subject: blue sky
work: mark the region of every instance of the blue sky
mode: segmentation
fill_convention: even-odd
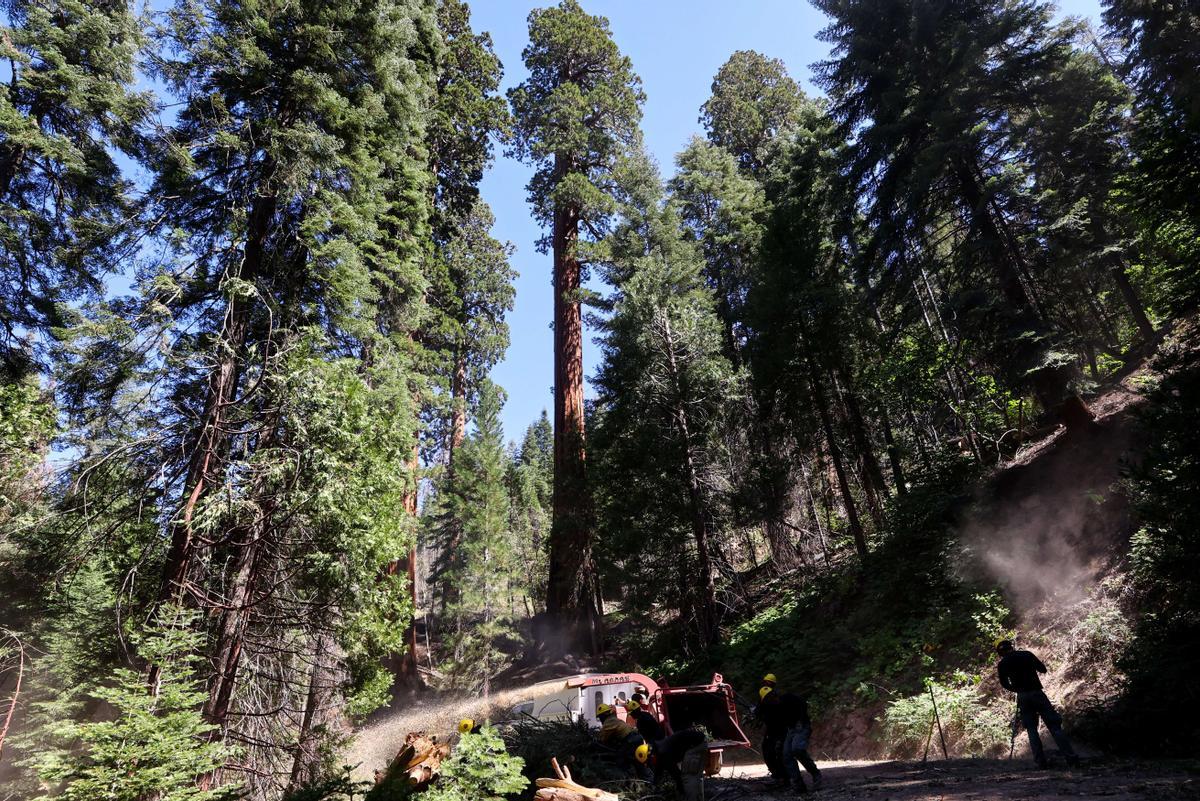
[[[701,104],[708,98],[713,75],[733,51],[749,48],[783,60],[791,73],[810,94],[821,94],[812,83],[810,65],[828,56],[828,47],[815,36],[826,25],[822,14],[802,0],[581,0],[588,12],[608,17],[618,46],[631,58],[647,93],[643,123],[647,146],[665,174],[672,172],[674,156],[700,128],[697,120]],[[506,390],[509,399],[503,417],[506,437],[519,441],[526,426],[545,409],[552,410],[552,358],[550,258],[534,248],[541,232],[530,216],[524,189],[531,170],[501,154],[481,185],[483,196],[496,214],[495,235],[516,245],[513,264],[519,272],[515,307],[510,316],[511,344],[506,357],[495,369],[492,378]],[[520,56],[527,39],[527,15],[531,9],[551,4],[548,0],[475,0],[471,3],[475,30],[489,31],[505,68],[504,89],[520,83],[526,75]],[[1059,4],[1063,14],[1099,18],[1099,0],[1065,0]],[[585,342],[586,375],[594,373],[598,353],[589,333]]]

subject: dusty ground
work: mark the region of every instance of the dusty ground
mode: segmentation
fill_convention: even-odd
[[[1200,799],[1200,763],[1108,761],[1092,761],[1077,769],[1055,768],[1038,771],[1029,761],[1015,760],[958,759],[945,761],[913,762],[820,762],[825,788],[809,797],[822,800],[871,799],[878,801],[1047,801],[1061,798],[1111,801]],[[767,790],[765,767],[759,763],[727,767],[720,776],[706,781],[706,801],[744,801],[794,798],[793,794]]]

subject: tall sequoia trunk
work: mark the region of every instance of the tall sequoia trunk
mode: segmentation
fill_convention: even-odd
[[[420,684],[419,667],[417,656],[416,612],[417,608],[416,575],[417,552],[414,545],[403,558],[393,560],[387,566],[386,571],[388,575],[395,575],[403,572],[407,575],[408,587],[413,613],[404,634],[405,652],[392,659],[391,669],[397,678],[406,684]],[[418,502],[417,491],[419,464],[419,432],[415,432],[417,439],[406,467],[412,477],[411,485],[402,498],[405,512],[409,517],[415,519],[418,512]]]
[[[581,267],[577,257],[579,210],[573,206],[557,203],[554,213],[552,239],[554,267],[554,459],[553,524],[550,537],[547,614],[558,627],[565,647],[579,646],[598,651],[600,643],[598,596],[598,579],[593,562],[593,544],[590,526],[590,498],[586,482],[583,389],[583,333],[580,295]],[[555,166],[559,175],[568,174],[570,165],[560,163]]]
[[[708,647],[716,640],[717,630],[716,589],[710,543],[709,521],[710,516],[702,481],[696,461],[689,417],[685,400],[685,390],[676,357],[674,337],[669,317],[664,316],[663,323],[664,341],[668,367],[675,390],[675,397],[672,412],[681,435],[684,447],[684,470],[687,480],[692,532],[697,548],[697,558],[700,575],[701,610],[700,621],[701,639],[704,646]]]
[[[460,345],[455,350],[453,372],[451,382],[451,423],[447,448],[448,479],[452,482],[455,454],[464,442],[467,422],[467,398],[466,357],[464,348]]]

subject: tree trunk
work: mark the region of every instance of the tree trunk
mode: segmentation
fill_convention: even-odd
[[[554,264],[554,388],[555,398],[553,524],[550,536],[547,600],[547,613],[564,635],[563,647],[583,647],[595,652],[600,648],[599,611],[597,603],[599,584],[593,560],[593,544],[590,526],[590,499],[586,482],[583,380],[583,335],[580,293],[581,269],[577,256],[579,209],[558,203],[554,212],[552,240]],[[560,165],[559,174],[567,174],[566,165]]]
[[[463,347],[459,346],[456,350],[451,386],[451,400],[452,404],[451,423],[447,452],[448,478],[452,481],[455,454],[465,439],[467,416],[466,356]]]
[[[1110,274],[1122,297],[1140,333],[1145,341],[1149,342],[1154,339],[1156,332],[1135,289],[1130,282],[1125,266],[1118,257],[1114,254],[1110,263]]]
[[[166,555],[157,605],[181,601],[193,558],[192,520],[197,505],[205,493],[228,441],[224,423],[229,404],[235,399],[242,371],[242,351],[248,336],[251,319],[250,301],[232,297],[227,308],[222,334],[218,341],[217,365],[209,375],[201,427],[190,457],[180,512],[171,524],[171,541]],[[243,259],[237,278],[250,282],[255,281],[264,267],[265,248],[270,222],[276,210],[276,198],[272,195],[260,195],[252,204]]]
[[[865,561],[868,555],[868,551],[865,536],[849,484],[840,449],[837,442],[830,412],[825,393],[820,381],[820,375],[811,354],[806,351],[805,356],[815,401],[827,441],[828,448],[843,500],[851,533],[860,559]]]
[[[313,652],[308,691],[298,734],[298,738],[288,787],[285,796],[295,792],[303,785],[313,782],[319,777],[322,766],[321,761],[319,728],[323,723],[325,709],[328,703],[332,681],[332,670],[335,644],[331,635],[323,629],[316,639]]]
[[[390,575],[395,575],[402,571],[407,574],[408,590],[412,606],[412,614],[404,634],[405,651],[393,660],[392,669],[397,678],[408,684],[420,684],[417,654],[416,612],[417,608],[416,577],[417,550],[414,545],[403,558],[394,560],[388,564],[386,572]],[[418,443],[414,443],[412,454],[407,466],[412,478],[411,486],[404,494],[403,503],[406,514],[412,519],[416,519],[418,510],[419,432],[417,432]]]
[[[1034,305],[1021,280],[1019,262],[1020,257],[1006,241],[988,208],[972,166],[965,157],[958,157],[954,163],[955,173],[964,199],[971,212],[973,224],[980,230],[986,243],[997,249],[1001,255],[990,260],[1004,298],[1011,309],[1020,313],[1033,314]]]

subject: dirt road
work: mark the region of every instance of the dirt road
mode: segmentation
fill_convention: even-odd
[[[1122,801],[1149,799],[1156,801],[1177,801],[1200,799],[1200,763],[1163,762],[1093,761],[1078,769],[1038,770],[1023,761],[965,759],[927,762],[820,762],[825,788],[809,796],[816,801],[845,801],[849,799],[872,799],[876,801],[1049,801],[1055,799]],[[795,799],[793,794],[767,790],[763,765],[749,764],[725,768],[721,776],[706,782],[706,801],[752,801],[756,799]]]

